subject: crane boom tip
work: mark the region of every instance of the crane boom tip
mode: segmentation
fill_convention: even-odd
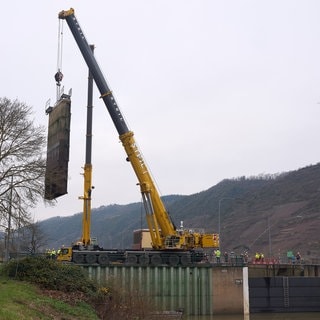
[[[75,9],[71,8],[68,10],[64,10],[60,12],[58,16],[60,20],[61,19],[64,19],[69,16],[74,14],[74,10]]]

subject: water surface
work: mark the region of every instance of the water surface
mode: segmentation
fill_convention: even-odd
[[[224,315],[204,316],[191,316],[182,318],[185,320],[320,320],[320,312],[315,313],[314,312],[310,313],[255,313],[248,316],[240,315]]]

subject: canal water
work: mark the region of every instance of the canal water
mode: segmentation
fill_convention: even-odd
[[[255,313],[248,316],[240,315],[225,315],[203,316],[197,316],[199,317],[194,316],[184,317],[183,320],[320,320],[320,312],[315,313],[311,313]]]

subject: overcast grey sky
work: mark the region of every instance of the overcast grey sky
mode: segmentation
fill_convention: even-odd
[[[58,13],[72,6],[89,43],[96,44],[95,54],[131,130],[135,132],[136,139],[162,195],[196,193],[209,188],[226,178],[290,171],[319,162],[320,78],[320,1],[266,1],[164,0],[78,1],[22,1],[12,0],[2,3],[1,31],[1,96],[21,100],[34,108],[35,123],[47,126],[48,118],[45,114],[45,104],[49,97],[54,104],[56,93],[54,77],[57,65]],[[82,202],[77,198],[83,194],[82,168],[85,160],[85,137],[88,70],[66,24],[64,24],[63,67],[65,92],[72,88],[72,113],[68,195],[61,197],[54,208],[40,204],[34,212],[34,219],[39,220],[56,216],[66,216],[82,211]],[[106,109],[95,89],[94,100],[93,151],[93,208],[114,203],[123,204],[140,201],[140,193],[131,165],[124,160],[126,156]]]

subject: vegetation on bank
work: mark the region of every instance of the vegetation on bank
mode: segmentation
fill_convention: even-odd
[[[39,257],[28,257],[20,261],[16,260],[11,261],[0,267],[0,319],[8,320],[23,319],[63,319],[67,320],[80,319],[135,319],[139,320],[146,319],[150,311],[146,301],[138,295],[127,292],[119,287],[114,279],[104,287],[100,287],[89,279],[83,270],[78,266],[67,264],[62,264],[56,261]]]
[[[12,280],[1,277],[0,280],[0,319],[6,320],[27,319],[64,319],[68,320],[79,319],[98,319],[95,310],[89,305],[81,302],[73,304],[67,303],[59,299],[44,294],[42,290],[27,282]]]

